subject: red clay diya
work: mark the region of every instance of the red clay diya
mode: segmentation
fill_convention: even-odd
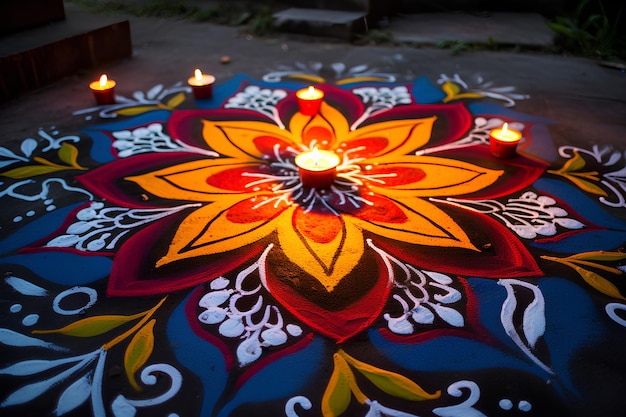
[[[316,115],[319,111],[322,102],[324,97],[324,93],[323,91],[312,86],[296,91],[296,96],[298,100],[298,104],[300,113],[308,116],[312,116]]]
[[[516,155],[516,148],[522,137],[521,132],[508,128],[508,123],[504,123],[501,128],[491,130],[490,135],[490,151],[493,156],[501,158],[510,158]]]
[[[315,148],[311,151],[306,151],[297,155],[294,163],[298,166],[301,182],[304,186],[314,188],[329,188],[333,183],[336,176],[336,168],[340,162],[339,156],[331,151],[321,150]]]
[[[102,105],[115,104],[115,95],[114,88],[116,85],[116,81],[108,79],[107,74],[102,74],[99,80],[91,82],[89,86],[93,93],[97,104]]]
[[[196,68],[194,72],[194,76],[188,79],[188,83],[192,88],[195,99],[210,99],[213,94],[213,85],[215,81],[215,77],[211,75],[201,73],[201,70]]]

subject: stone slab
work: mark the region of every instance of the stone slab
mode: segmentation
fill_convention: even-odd
[[[489,43],[518,45],[538,47],[548,47],[552,45],[554,40],[554,33],[548,26],[544,17],[535,13],[518,13],[494,12],[477,15],[458,13],[425,13],[400,16],[394,16],[389,30],[396,41],[421,44],[435,44],[446,41],[456,41],[468,43]]]
[[[2,37],[0,44],[0,101],[6,100],[21,93],[42,87],[65,76],[71,75],[81,68],[90,68],[119,59],[130,57],[132,52],[129,20],[93,18],[92,14],[68,13],[65,20]]]
[[[367,28],[367,12],[360,12],[320,9],[291,8],[275,13],[273,16],[275,25],[278,30],[288,32],[295,32],[301,34],[327,36],[336,37],[344,39],[352,39],[355,35],[364,33]]]

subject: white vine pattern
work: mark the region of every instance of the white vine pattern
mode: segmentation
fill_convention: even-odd
[[[131,131],[127,130],[117,131],[111,134],[116,138],[112,145],[117,151],[118,157],[123,158],[129,157],[137,154],[144,153],[171,152],[182,151],[196,153],[211,157],[218,157],[218,153],[200,148],[191,146],[178,139],[173,139],[163,131],[163,125],[160,123],[153,123],[145,127],[141,127]]]
[[[388,313],[383,315],[391,332],[404,335],[411,334],[416,330],[414,324],[421,325],[429,325],[434,323],[436,315],[450,326],[459,328],[464,326],[465,322],[463,315],[452,307],[447,306],[461,301],[463,294],[449,285],[454,282],[449,276],[431,271],[422,271],[409,264],[404,263],[377,247],[368,239],[367,244],[377,252],[387,267],[390,278],[395,288],[399,290],[401,294],[394,294],[393,298],[402,306],[403,313],[395,317]],[[395,277],[393,264],[403,272],[403,277]],[[429,293],[434,287],[438,292],[433,295]]]
[[[52,247],[73,247],[82,251],[88,251],[113,250],[121,238],[133,229],[191,207],[196,207],[200,204],[188,204],[172,208],[154,209],[133,209],[118,207],[105,207],[103,202],[92,202],[88,207],[81,210],[76,214],[77,221],[68,226],[66,233],[58,236],[48,242],[45,246]]]
[[[302,330],[300,326],[293,324],[286,324],[278,307],[268,304],[261,293],[262,288],[267,289],[264,273],[266,256],[274,245],[269,245],[257,261],[242,271],[238,273],[234,283],[222,276],[210,282],[210,290],[200,300],[198,305],[205,310],[198,315],[198,320],[202,323],[209,325],[219,325],[218,330],[222,336],[242,340],[235,351],[240,365],[245,366],[257,360],[261,355],[264,347],[284,345],[290,336],[295,337],[301,336]],[[254,279],[251,275],[258,270],[260,282],[254,289],[247,290],[243,287],[250,287],[250,281]],[[247,304],[254,304],[247,310],[241,310],[238,306],[238,302],[245,299]],[[254,320],[257,315],[263,316],[259,321]],[[252,303],[247,302],[252,299]]]
[[[545,312],[545,301],[541,290],[535,285],[516,279],[502,279],[497,282],[506,289],[507,297],[502,306],[500,319],[506,333],[521,350],[525,354],[536,364],[547,373],[552,375],[555,373],[533,353],[534,348],[539,338],[543,336],[546,327]],[[515,287],[532,291],[533,298],[523,311],[522,322],[521,326],[517,326],[514,322],[514,315],[518,307],[518,300],[515,293]],[[522,330],[522,334],[518,333],[518,329]]]
[[[286,417],[298,417],[298,414],[295,409],[295,405],[299,405],[301,407],[305,410],[309,410],[312,408],[312,404],[310,400],[306,397],[302,396],[294,396],[287,401],[285,405],[285,413]]]
[[[411,96],[406,86],[396,86],[394,87],[364,87],[353,89],[352,92],[361,98],[366,107],[362,115],[351,125],[350,130],[355,130],[366,120],[373,115],[386,111],[393,108],[398,105],[405,104],[412,104]]]
[[[461,397],[463,393],[462,389],[469,389],[469,395],[466,400],[459,404],[445,407],[441,407],[433,409],[433,413],[441,417],[487,417],[486,415],[473,407],[477,403],[480,398],[480,387],[474,381],[462,380],[450,385],[447,390],[448,394],[454,397]]]
[[[272,120],[283,130],[285,127],[281,120],[276,107],[280,101],[287,97],[287,92],[282,89],[277,89],[261,88],[257,86],[247,86],[242,92],[238,92],[235,96],[231,97],[224,106],[226,108],[237,108],[251,110],[258,112],[268,117]]]
[[[467,92],[476,93],[497,100],[505,102],[505,107],[513,107],[515,104],[515,100],[522,100],[530,98],[529,95],[514,93],[515,87],[511,86],[495,87],[493,82],[489,81],[486,82],[481,75],[476,76],[476,83],[479,84],[475,87],[471,87],[468,83],[463,80],[459,74],[455,74],[451,77],[445,74],[441,74],[437,82],[439,84],[443,84],[446,82],[451,82],[459,85]]]
[[[537,235],[548,236],[553,236],[557,234],[557,225],[569,229],[580,229],[586,226],[579,221],[568,217],[568,212],[560,207],[555,207],[556,202],[553,198],[546,196],[538,196],[535,192],[527,191],[518,198],[509,198],[505,204],[495,200],[470,200],[450,198],[444,200],[434,199],[430,200],[449,204],[483,214],[490,214],[502,221],[507,227],[521,237],[527,239],[534,239]]]
[[[20,150],[24,156],[19,155],[4,147],[0,147],[0,168],[4,167],[17,162],[29,162],[32,155],[39,145],[38,140],[29,137],[23,140],[20,145]],[[47,152],[53,149],[61,149],[62,143],[68,141],[76,143],[80,141],[80,137],[77,135],[68,135],[57,137],[59,135],[59,131],[52,125],[50,133],[43,129],[38,129],[38,134],[40,138],[48,142],[47,146],[41,149],[41,152]]]
[[[159,106],[165,98],[173,94],[181,92],[190,93],[191,87],[182,85],[182,82],[178,82],[171,87],[165,89],[162,84],[158,84],[146,92],[140,91],[135,91],[132,98],[128,98],[120,95],[115,96],[116,100],[115,104],[97,106],[79,110],[74,112],[73,115],[80,115],[92,113],[98,113],[99,118],[117,118],[116,112],[121,109],[139,106]]]
[[[599,201],[604,204],[611,207],[626,207],[626,151],[615,151],[611,146],[604,146],[594,145],[591,150],[586,149],[574,146],[563,146],[559,148],[559,154],[563,157],[568,159],[573,157],[572,152],[577,152],[591,156],[596,162],[601,164],[605,167],[616,167],[613,171],[602,173],[603,179],[599,182],[613,193],[613,200],[603,196],[599,197]]]
[[[474,120],[474,125],[471,131],[463,138],[447,144],[418,150],[414,153],[419,156],[444,151],[469,147],[479,145],[489,145],[489,135],[491,130],[502,126],[505,120],[498,118],[492,118],[476,117]],[[523,132],[525,125],[519,122],[510,122],[509,126],[513,129]]]
[[[626,305],[621,303],[609,303],[605,306],[605,310],[608,316],[616,323],[626,328],[626,320],[616,313],[617,309],[623,312],[626,312]]]
[[[340,80],[357,77],[375,77],[388,82],[394,82],[396,77],[390,74],[381,72],[376,68],[371,68],[367,65],[360,65],[348,68],[344,63],[337,62],[330,65],[336,80]],[[270,82],[279,82],[288,77],[302,74],[319,76],[324,68],[323,64],[319,62],[315,62],[308,65],[297,61],[293,66],[278,66],[278,70],[269,73],[263,76],[263,81]]]
[[[147,385],[155,385],[157,381],[157,376],[161,374],[165,374],[169,376],[171,383],[170,388],[164,393],[157,397],[153,398],[138,400],[129,399],[120,393],[113,402],[112,407],[113,413],[115,417],[134,417],[136,412],[136,408],[143,407],[149,407],[161,404],[173,398],[178,392],[182,385],[182,375],[177,369],[170,365],[161,363],[147,366],[142,371],[140,377],[142,382]]]

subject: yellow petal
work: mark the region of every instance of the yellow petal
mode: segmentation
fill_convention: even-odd
[[[285,255],[294,263],[317,279],[330,293],[346,275],[353,270],[363,255],[364,249],[364,241],[361,230],[352,223],[343,221],[346,216],[342,217],[343,229],[331,242],[323,243],[316,242],[304,233],[299,233],[296,227],[292,225],[291,216],[284,215],[278,230],[278,240]]]
[[[306,130],[316,127],[320,127],[334,133],[333,141],[337,140],[341,141],[345,136],[349,130],[349,126],[347,121],[342,113],[332,106],[323,101],[320,108],[320,112],[314,116],[306,116],[299,112],[294,114],[289,123],[289,129],[294,136],[294,141],[301,144],[301,139]],[[331,143],[323,148],[334,148]]]
[[[427,143],[430,139],[433,125],[437,117],[433,116],[419,119],[398,120],[394,120],[372,124],[358,129],[352,132],[348,135],[347,140],[377,137],[382,137],[388,140],[388,146],[370,157],[380,162],[390,162],[413,151]]]
[[[206,179],[227,169],[250,168],[259,166],[259,161],[244,162],[229,158],[223,159],[205,159],[183,163],[141,175],[124,178],[126,180],[135,182],[144,190],[158,197],[174,200],[205,202],[211,202],[223,198],[219,196],[227,194],[238,194],[242,200],[252,194],[252,189],[248,195],[236,190],[228,190],[212,186],[207,183]],[[251,182],[255,179],[251,178]]]
[[[294,143],[294,139],[289,132],[271,123],[251,121],[213,121],[203,120],[203,126],[202,135],[207,144],[215,151],[222,155],[238,159],[244,161],[249,160],[254,158],[259,159],[263,156],[254,143],[254,139],[261,136],[270,136],[284,141],[288,143]]]
[[[380,222],[362,219],[356,216],[345,216],[346,223],[351,222],[361,228],[381,236],[408,243],[420,245],[446,247],[458,247],[473,250],[477,250],[463,230],[453,219],[435,205],[422,199],[413,198],[394,202],[403,212],[407,217],[406,221],[400,223]]]
[[[419,156],[408,156],[389,158],[385,157],[378,159],[377,167],[388,167],[392,173],[395,167],[400,168],[404,167],[421,170],[425,173],[424,177],[415,182],[405,184],[380,187],[371,184],[372,190],[387,196],[396,198],[401,197],[421,196],[426,197],[459,196],[476,192],[493,184],[503,174],[503,170],[493,170],[465,162],[437,157]]]
[[[228,210],[239,203],[246,202],[240,195],[225,196],[215,202],[196,210],[185,219],[178,228],[166,255],[157,262],[157,267],[179,260],[224,252],[240,248],[264,238],[276,229],[276,220],[281,217],[290,219],[289,213],[293,212],[293,207],[285,209],[284,207],[277,209],[275,217],[264,217],[258,221],[235,222],[230,220]]]

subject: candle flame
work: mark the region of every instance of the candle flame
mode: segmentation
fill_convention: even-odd
[[[194,72],[195,79],[198,81],[201,81],[203,75],[200,69],[196,68]]]
[[[102,74],[99,80],[99,84],[101,88],[104,88],[106,85],[108,81],[108,78],[106,74]]]
[[[315,93],[315,88],[313,86],[309,86],[307,91],[309,95],[313,96]]]
[[[507,136],[506,135],[508,131],[508,123],[505,122],[502,127],[502,132],[503,136]]]

